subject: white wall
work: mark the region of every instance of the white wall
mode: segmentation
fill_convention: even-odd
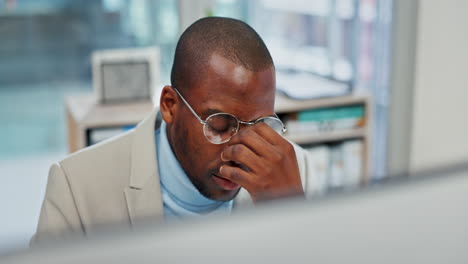
[[[468,0],[421,0],[419,3],[413,99],[413,113],[411,134],[410,171],[418,170],[465,160],[468,161]]]

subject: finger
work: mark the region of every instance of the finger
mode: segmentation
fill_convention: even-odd
[[[246,146],[256,154],[262,157],[268,158],[277,151],[272,145],[261,136],[253,129],[246,128],[239,133],[232,137],[228,144],[231,145],[242,144]]]
[[[259,166],[262,162],[261,158],[246,146],[242,144],[231,145],[226,147],[221,154],[221,160],[226,161],[233,161],[239,164],[241,164],[248,168],[250,171],[257,172],[259,171]]]
[[[252,129],[268,142],[274,146],[284,144],[284,142],[288,142],[272,128],[264,122],[260,122],[252,126]]]
[[[267,141],[274,146],[277,151],[277,153],[282,153],[293,154],[294,152],[294,148],[292,144],[287,140],[276,132],[271,127],[264,123],[258,123],[251,127],[256,131],[254,132],[256,132]]]
[[[240,185],[246,189],[250,184],[250,183],[254,176],[250,173],[245,171],[238,167],[235,167],[227,165],[223,165],[222,167],[221,165],[219,172],[220,176]]]

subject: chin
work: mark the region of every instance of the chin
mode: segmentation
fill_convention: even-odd
[[[228,201],[232,200],[236,197],[240,190],[240,187],[239,189],[232,191],[223,191],[223,193],[215,196],[211,198],[210,199],[218,201]]]
[[[223,189],[222,182],[220,186],[214,179],[215,176],[211,172],[206,174],[206,176],[201,179],[199,178],[190,178],[192,183],[201,194],[207,198],[216,201],[229,201],[235,198],[240,191],[240,187],[234,189],[230,189],[233,187],[225,186]]]
[[[235,198],[239,192],[240,188],[236,190],[225,190],[220,188],[216,186],[215,188],[205,188],[199,189],[200,193],[204,196],[212,200],[218,201],[222,201],[224,202],[229,201]]]

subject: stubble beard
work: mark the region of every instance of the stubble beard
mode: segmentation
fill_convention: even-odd
[[[204,155],[199,150],[200,148],[196,146],[188,144],[187,135],[189,135],[189,129],[185,127],[183,128],[176,127],[175,131],[182,131],[182,133],[174,133],[172,145],[175,147],[172,150],[180,164],[182,168],[188,177],[191,182],[200,193],[205,197],[212,200],[219,201],[230,201],[238,194],[239,190],[231,197],[224,197],[220,198],[215,196],[209,189],[207,185],[202,180],[212,181],[213,174],[217,174],[219,172],[218,169],[211,169],[206,172],[201,178],[194,174],[190,173],[189,168],[198,162],[195,158]],[[174,151],[175,148],[179,151]]]

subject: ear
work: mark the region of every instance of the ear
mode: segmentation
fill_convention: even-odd
[[[179,100],[178,96],[171,86],[167,85],[165,85],[161,93],[160,100],[160,110],[162,117],[166,124],[172,124],[177,113],[178,104]]]

